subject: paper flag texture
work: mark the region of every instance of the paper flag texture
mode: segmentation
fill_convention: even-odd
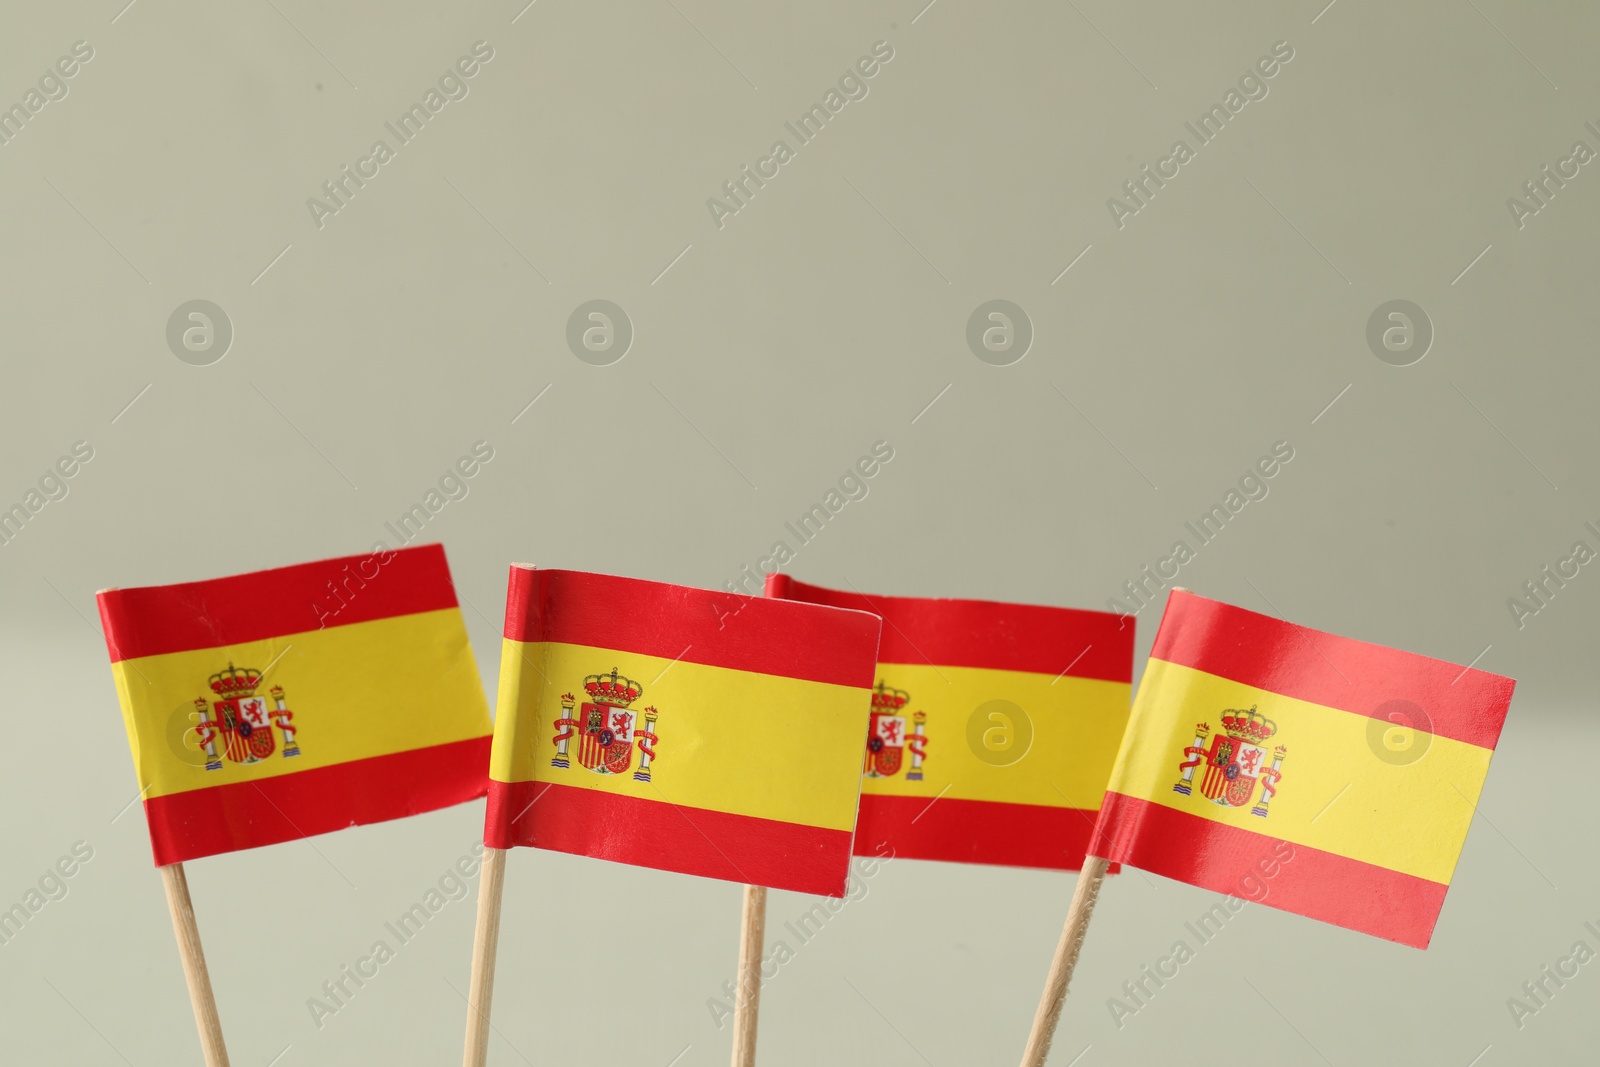
[[[865,775],[855,845],[858,855],[884,854],[890,848],[897,857],[1073,870],[1080,869],[1128,718],[1133,662],[1134,622],[1112,613],[983,601],[880,596],[826,589],[772,574],[767,580],[767,595],[876,612],[885,620],[869,729],[857,745]]]
[[[859,792],[861,739],[867,726],[880,620],[865,613],[746,597],[626,578],[518,566],[511,569],[485,838],[488,847],[525,845],[749,884],[839,897],[845,891]]]
[[[1499,737],[1514,685],[1510,679],[1389,648],[1327,634],[1183,592],[1173,592],[1158,632],[1090,850],[1093,855],[1412,946],[1428,946]]]
[[[157,863],[162,865],[421,813],[483,796],[492,725],[442,547],[431,545],[321,561],[208,581],[102,592],[97,598]]]

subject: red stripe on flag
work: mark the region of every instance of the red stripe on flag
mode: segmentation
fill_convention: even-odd
[[[1330,634],[1184,592],[1172,592],[1150,656],[1275,693],[1411,727],[1492,750],[1496,745],[1515,684],[1514,680],[1424,656]],[[1412,721],[1418,717],[1396,701],[1421,709],[1426,721]]]
[[[591,646],[745,671],[862,688],[873,685],[880,620],[872,615],[616,576],[513,566],[510,571],[504,636],[522,642],[549,641]]]
[[[1072,871],[1080,870],[1094,828],[1095,812],[1078,809],[976,800],[941,798],[931,802],[928,798],[864,794],[861,800],[854,845],[855,855],[973,863]]]
[[[1035,605],[972,600],[867,595],[800,583],[781,573],[767,577],[765,596],[872,612],[885,619],[878,658],[880,663],[929,664],[1020,671],[1130,683],[1133,669],[1134,624],[1132,618],[1105,612]]]
[[[231,783],[148,799],[144,802],[157,866],[236,850],[269,845],[361,825],[406,817],[476,799],[486,792],[491,737],[485,737],[353,761],[249,782]]]
[[[1096,833],[1088,849],[1091,854],[1205,888],[1419,948],[1427,948],[1449,886],[1357,860],[1204,819],[1151,802],[1108,791]]]
[[[817,895],[843,897],[848,877],[851,837],[849,832],[740,815],[551,783],[526,782],[506,783],[490,780],[484,842],[487,847],[531,846],[640,866]]]
[[[220,648],[279,636],[458,606],[443,547],[435,544],[331,559],[197,582],[110,590],[96,597],[112,662],[197,649]]]

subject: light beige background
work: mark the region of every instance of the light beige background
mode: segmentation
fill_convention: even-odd
[[[0,953],[0,1060],[44,1064],[197,1064],[199,1053],[94,613],[96,588],[192,579],[366,549],[478,439],[496,458],[426,528],[449,548],[486,686],[494,680],[505,567],[514,558],[717,587],[755,561],[880,438],[896,457],[787,569],[804,580],[906,594],[985,596],[1100,608],[1280,439],[1296,457],[1181,574],[1196,591],[1310,624],[1519,677],[1518,695],[1432,949],[1421,953],[1261,907],[1248,909],[1119,1030],[1106,1001],[1179,938],[1215,895],[1133,872],[1106,886],[1064,1018],[1053,1064],[1590,1063],[1600,967],[1591,963],[1519,1031],[1505,1002],[1600,922],[1592,707],[1600,577],[1588,566],[1519,630],[1506,601],[1600,522],[1594,413],[1599,164],[1590,164],[1519,230],[1505,202],[1600,123],[1596,9],[1576,2],[1008,3],[727,4],[702,0],[425,4],[101,2],[12,7],[0,40],[0,104],[20,99],[80,39],[95,55],[0,153],[1,503],[13,504],[79,439],[95,457],[1,552],[0,906],[15,903],[78,840],[95,856]],[[474,903],[452,903],[320,1030],[305,1005],[466,852],[481,828],[481,804],[190,865],[191,881],[235,1065],[450,1064],[459,1059]],[[892,862],[767,987],[760,1055],[766,1064],[1011,1064],[1019,1054],[1071,888],[1070,875]],[[706,1008],[735,966],[738,886],[523,850],[510,859],[492,1062],[698,1067],[726,1062],[730,1037]],[[705,204],[881,39],[895,50],[870,87],[720,230]],[[305,204],[480,39],[495,57],[340,213],[317,228]],[[1121,230],[1105,203],[1280,40],[1295,58]],[[620,363],[588,366],[566,347],[567,316],[595,297],[624,307],[637,335]],[[1020,363],[986,366],[964,341],[968,315],[996,297],[1023,307],[1037,335]],[[237,334],[220,363],[191,367],[167,349],[166,319],[191,298],[220,304]],[[1392,298],[1417,302],[1437,332],[1424,360],[1395,368],[1368,350],[1366,320]],[[814,902],[778,892],[770,902],[773,940]],[[1141,658],[1154,632],[1155,610],[1138,618]]]

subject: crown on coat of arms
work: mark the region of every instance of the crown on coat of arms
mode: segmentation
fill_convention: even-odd
[[[599,674],[587,676],[584,683],[585,692],[598,703],[625,708],[642,694],[643,688],[641,684],[619,674],[615,667],[609,674]]]
[[[236,669],[230,660],[226,669],[210,676],[210,687],[215,693],[224,698],[245,697],[253,696],[261,676],[260,672],[252,669]]]
[[[881,679],[872,693],[871,706],[874,711],[897,711],[904,707],[909,701],[909,696],[906,692],[896,689],[888,688]]]
[[[1275,722],[1260,714],[1253,704],[1248,711],[1234,710],[1225,711],[1221,720],[1223,728],[1229,736],[1255,743],[1263,742],[1274,734],[1277,728]]]

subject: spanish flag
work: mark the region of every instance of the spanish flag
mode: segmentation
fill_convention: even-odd
[[[869,611],[885,620],[869,726],[857,744],[864,776],[855,847],[859,855],[882,854],[886,845],[899,857],[1069,870],[1080,869],[1128,717],[1133,663],[1133,625],[1114,613],[984,601],[880,596],[824,589],[775,574],[767,577],[767,596]]]
[[[158,866],[426,812],[484,796],[492,725],[442,547],[431,545],[309,563],[201,582],[103,591],[97,599]]]
[[[834,896],[844,895],[859,793],[860,741],[866,726],[881,621],[865,613],[743,597],[634,579],[518,565],[511,568],[484,845],[499,849],[525,845],[754,885]]]
[[[1093,855],[1419,948],[1428,946],[1471,821],[1515,686],[1511,679],[1394,649],[1335,636],[1175,590],[1159,629],[1089,852]]]

